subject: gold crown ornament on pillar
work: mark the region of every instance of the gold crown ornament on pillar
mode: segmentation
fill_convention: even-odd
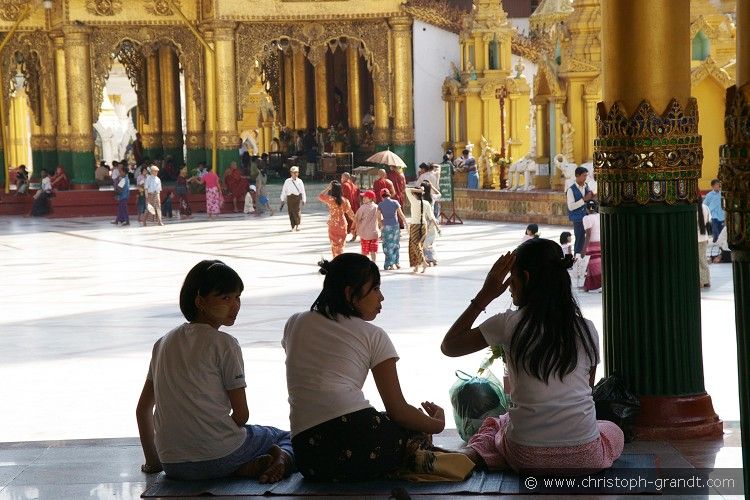
[[[603,206],[614,206],[630,203],[642,205],[653,203],[664,203],[671,204],[692,202],[696,199],[703,155],[701,137],[698,133],[698,111],[696,98],[690,98],[684,111],[676,99],[671,100],[662,114],[658,114],[647,100],[643,100],[629,118],[620,102],[614,103],[608,113],[603,102],[598,103],[596,117],[598,138],[594,141],[595,150],[593,159],[596,179],[599,187],[598,195]]]
[[[736,85],[727,89],[726,98],[727,106],[725,116],[725,125],[726,143],[720,147],[720,164],[718,176],[722,183],[722,191],[725,201],[727,236],[729,245],[732,250],[750,250],[750,83],[738,89]]]

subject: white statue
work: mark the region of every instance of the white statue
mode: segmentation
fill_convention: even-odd
[[[492,176],[493,157],[496,153],[494,149],[490,147],[489,142],[483,135],[480,142],[481,148],[481,154],[478,160],[480,169],[481,167],[484,171],[485,179],[484,186],[489,186],[492,182],[493,174]]]
[[[566,157],[562,154],[557,154],[554,158],[555,167],[560,170],[565,179],[564,186],[564,192],[575,182],[575,171],[578,165],[572,162],[568,161]]]
[[[563,113],[561,117],[562,131],[562,153],[567,160],[568,161],[572,161],[573,157],[573,138],[575,130],[571,123]]]
[[[508,190],[511,191],[521,190],[526,191],[534,190],[533,178],[538,172],[538,168],[534,154],[529,153],[523,157],[510,165],[508,172],[511,182]],[[524,174],[524,186],[520,185],[520,174]]]

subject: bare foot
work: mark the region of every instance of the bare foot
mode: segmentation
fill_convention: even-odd
[[[267,468],[259,475],[259,483],[272,483],[280,481],[284,477],[288,476],[291,471],[292,460],[288,454],[276,445],[272,445],[267,452],[274,459]]]
[[[234,473],[235,476],[252,478],[257,478],[268,469],[269,466],[273,463],[274,459],[270,454],[264,454],[240,466]]]

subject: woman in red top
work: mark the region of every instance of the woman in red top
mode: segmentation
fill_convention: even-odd
[[[328,232],[331,245],[332,254],[334,258],[342,253],[346,239],[348,222],[346,216],[353,222],[355,215],[348,200],[342,194],[342,185],[337,181],[332,181],[318,196],[319,200],[329,208]],[[351,223],[352,231],[355,226]]]
[[[220,187],[220,180],[217,174],[212,170],[212,166],[208,166],[205,174],[201,177],[194,177],[190,180],[197,179],[197,181],[205,186],[206,196],[206,208],[209,219],[216,216],[220,213],[223,200]]]

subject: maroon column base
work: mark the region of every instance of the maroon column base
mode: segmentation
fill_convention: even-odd
[[[715,437],[723,435],[723,423],[714,411],[709,394],[703,393],[698,395],[684,396],[640,396],[641,408],[640,413],[636,421],[636,439],[649,440],[676,440],[706,437]]]
[[[99,186],[95,184],[73,184],[72,186],[72,190],[98,190]]]

